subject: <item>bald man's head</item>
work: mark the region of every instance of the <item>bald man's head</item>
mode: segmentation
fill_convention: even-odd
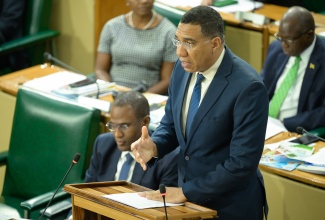
[[[309,11],[302,7],[294,6],[289,8],[283,16],[280,22],[279,30],[278,35],[282,40],[282,47],[285,53],[290,56],[296,56],[298,55],[311,45],[314,39],[315,24],[314,19],[312,15]]]

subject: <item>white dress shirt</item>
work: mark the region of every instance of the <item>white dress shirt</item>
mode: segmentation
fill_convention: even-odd
[[[300,93],[306,69],[308,65],[310,57],[315,45],[316,38],[315,36],[313,43],[306,49],[300,54],[301,60],[300,62],[296,80],[293,84],[288,93],[281,107],[278,119],[282,121],[286,118],[294,116],[297,114],[297,110],[299,101]],[[291,67],[294,63],[296,58],[295,56],[291,56],[288,61],[285,67],[281,76],[280,76],[276,85],[276,89],[275,92],[277,90],[288,73]]]

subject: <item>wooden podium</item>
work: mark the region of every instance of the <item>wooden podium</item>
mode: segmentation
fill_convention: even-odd
[[[142,209],[140,210],[106,198],[102,197],[103,195],[121,193],[125,193],[146,191],[150,189],[125,181],[113,181],[109,182],[88,183],[78,184],[68,184],[64,186],[64,190],[72,195],[73,219],[76,220],[84,220],[82,219],[93,220],[116,219],[120,220],[151,219],[161,220],[165,219],[165,215],[164,208],[156,208]],[[203,219],[216,217],[217,213],[215,210],[210,209],[188,202],[181,206],[167,207],[168,219],[170,220]]]

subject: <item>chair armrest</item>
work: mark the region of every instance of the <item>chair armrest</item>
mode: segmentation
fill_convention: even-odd
[[[0,55],[2,55],[17,50],[27,47],[35,45],[35,44],[43,42],[53,38],[59,35],[60,34],[58,31],[52,30],[43,30],[45,31],[41,31],[35,34],[25,36],[0,45]]]
[[[68,213],[72,207],[71,199],[69,199],[57,203],[53,205],[48,207],[44,214],[44,216],[48,219],[53,219],[53,217],[60,215],[60,216],[65,215],[66,217]],[[44,211],[44,209],[43,209],[41,210],[40,211],[40,216]]]
[[[325,127],[320,127],[315,129],[310,131],[310,133],[311,133],[318,136],[323,137],[325,137]]]
[[[23,202],[21,202],[20,206],[23,208],[25,213],[29,213],[34,210],[40,208],[45,207],[52,197],[55,191],[53,191],[35,197],[30,199]],[[54,198],[53,201],[57,201],[60,200],[60,201],[69,197],[71,195],[62,190],[59,190],[59,191]],[[30,215],[26,215],[24,216],[28,216]]]
[[[8,151],[2,151],[4,152],[0,152],[0,166],[2,166],[6,164],[8,155]]]

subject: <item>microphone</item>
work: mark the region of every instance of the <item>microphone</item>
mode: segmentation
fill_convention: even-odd
[[[145,80],[141,80],[143,81],[140,81],[140,84],[133,88],[132,87],[132,91],[137,91],[141,93],[146,92],[148,90],[149,86],[148,86],[146,81]]]
[[[78,71],[72,67],[68,65],[60,60],[52,56],[50,53],[46,52],[44,54],[44,58],[45,60],[54,61],[54,62],[59,64],[61,66],[69,70],[77,73],[82,74],[80,71]]]
[[[297,127],[296,130],[298,134],[307,134],[313,137],[317,138],[317,139],[322,141],[325,142],[325,139],[320,137],[317,135],[315,135],[307,131],[302,127]]]
[[[162,196],[164,204],[165,218],[167,220],[168,220],[167,210],[166,207],[165,198],[166,192],[166,188],[164,184],[160,184],[159,187],[160,192]]]
[[[70,172],[72,168],[79,160],[81,156],[79,153],[76,153],[72,161],[72,163],[70,167],[65,175],[61,181],[58,187],[52,197],[49,201],[46,207],[43,211],[41,216],[37,219],[40,220],[42,220],[44,214],[47,209],[51,203],[54,198],[54,197],[57,193],[64,180],[65,180],[67,176]]]

